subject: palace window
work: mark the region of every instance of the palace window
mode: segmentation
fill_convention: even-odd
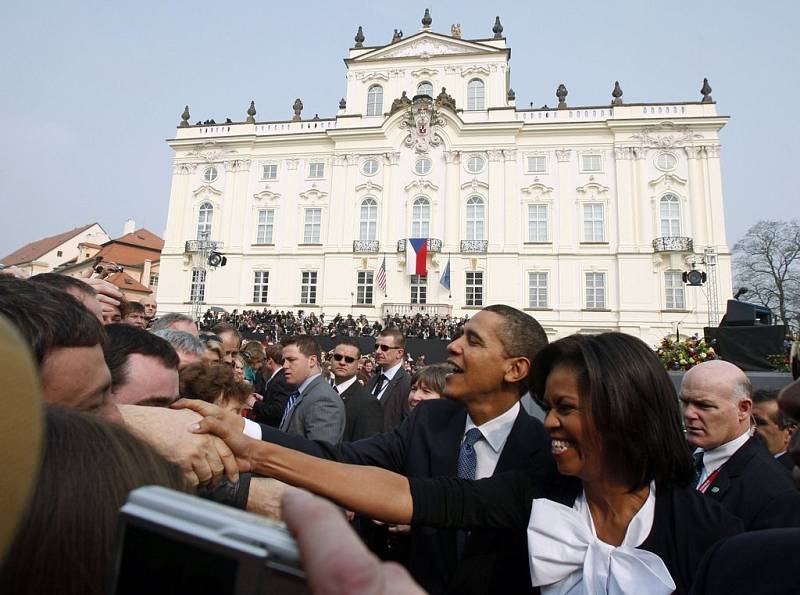
[[[419,84],[417,88],[417,95],[427,95],[433,99],[433,84],[427,81],[424,81]]]
[[[606,309],[606,277],[605,273],[587,272],[585,275],[586,309]]]
[[[262,180],[273,180],[277,179],[277,164],[264,164],[262,167]]]
[[[529,272],[528,276],[529,304],[529,308],[548,308],[548,274],[545,272]]]
[[[483,306],[483,292],[484,286],[483,271],[468,271],[466,274],[466,283],[465,306]]]
[[[469,81],[467,89],[467,111],[476,111],[485,109],[485,89],[483,81],[479,79],[473,79]]]
[[[316,304],[317,294],[317,271],[303,271],[301,274],[301,283],[300,304]]]
[[[665,271],[665,303],[666,309],[684,310],[686,306],[685,299],[685,287],[682,278],[682,271]]]
[[[598,172],[602,171],[602,156],[599,154],[584,154],[581,161],[582,167],[582,172]]]
[[[473,196],[468,199],[466,206],[466,240],[481,240],[485,239],[485,205],[483,199],[478,196]]]
[[[308,244],[317,244],[321,243],[320,237],[321,223],[321,208],[305,208],[305,214],[303,243]]]
[[[253,298],[253,303],[268,303],[269,271],[254,271]]]
[[[360,208],[360,215],[359,238],[361,240],[368,241],[375,240],[377,235],[377,203],[375,199],[371,198],[367,198],[362,201]]]
[[[527,157],[527,169],[528,173],[546,173],[547,160],[545,155],[532,155]]]
[[[424,197],[419,197],[414,201],[412,209],[412,215],[411,238],[428,238],[430,233],[430,218],[431,214],[430,203],[428,199]]]
[[[274,209],[258,209],[257,230],[256,244],[273,244],[274,214]]]
[[[309,172],[308,177],[317,179],[324,177],[324,162],[310,162],[309,165]]]
[[[583,207],[584,231],[584,242],[604,242],[604,207],[602,203],[584,203]]]
[[[378,116],[382,114],[383,110],[383,88],[379,85],[373,85],[368,89],[367,100],[367,105],[366,116]]]
[[[528,204],[528,242],[548,242],[548,209],[546,204]]]
[[[218,169],[214,166],[210,166],[204,169],[203,176],[203,181],[207,183],[211,183],[217,180],[218,174]]]
[[[212,227],[213,213],[213,206],[209,203],[206,202],[201,205],[198,212],[197,237],[198,240],[205,240],[210,239]]]
[[[680,203],[678,197],[672,193],[662,196],[659,202],[660,206],[660,220],[662,237],[679,237],[681,233]]]
[[[427,276],[417,275],[412,275],[410,278],[410,288],[411,292],[410,299],[411,304],[427,304]]]
[[[363,174],[369,176],[373,175],[378,172],[379,168],[378,160],[373,158],[369,158],[363,162],[362,166],[362,170]]]
[[[357,284],[356,303],[362,305],[368,305],[373,303],[373,271],[357,271]]]
[[[193,269],[192,273],[190,291],[190,302],[203,302],[205,297],[205,283],[206,271],[203,269]]]
[[[481,156],[477,155],[470,155],[467,161],[466,166],[467,171],[472,174],[477,174],[481,172],[484,168],[485,164],[485,160]]]
[[[416,174],[420,175],[424,175],[428,174],[431,170],[432,166],[432,161],[428,158],[420,158],[415,162],[414,169]]]

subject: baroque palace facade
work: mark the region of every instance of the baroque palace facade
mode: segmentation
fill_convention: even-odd
[[[231,309],[286,309],[380,317],[387,312],[467,315],[491,303],[506,303],[530,311],[554,338],[575,332],[624,331],[654,343],[668,334],[695,332],[716,319],[731,289],[730,253],[726,244],[720,165],[719,131],[728,119],[718,115],[707,84],[697,102],[626,104],[617,84],[607,106],[568,106],[563,85],[557,91],[558,106],[518,109],[510,83],[509,50],[498,19],[489,39],[463,40],[456,25],[448,35],[432,32],[427,13],[421,31],[404,39],[400,32],[387,46],[365,47],[360,27],[346,61],[347,89],[335,118],[303,118],[301,100],[295,102],[292,121],[257,121],[252,103],[245,123],[190,123],[188,107],[170,145],[176,151],[158,297],[160,311],[199,312],[212,305]],[[409,238],[427,238],[426,276],[408,274],[406,256]],[[682,273],[694,267],[709,274],[703,287],[684,285]],[[205,264],[211,248],[226,256],[228,265],[212,269]]]

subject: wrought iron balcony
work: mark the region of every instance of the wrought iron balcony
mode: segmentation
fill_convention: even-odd
[[[442,246],[442,240],[433,238],[428,238],[427,243],[427,248],[428,252],[433,253],[437,253],[441,252]],[[402,239],[397,241],[397,252],[406,252],[406,239]]]
[[[190,240],[185,243],[185,252],[189,253],[208,252],[216,250],[221,250],[224,246],[223,242],[207,240],[203,239],[204,240]]]
[[[460,245],[460,253],[476,253],[483,254],[487,252],[488,248],[488,240],[461,240]]]
[[[353,240],[353,253],[375,253],[379,252],[379,241],[375,240]]]
[[[654,252],[693,252],[693,240],[689,237],[660,237],[653,240],[652,244]]]

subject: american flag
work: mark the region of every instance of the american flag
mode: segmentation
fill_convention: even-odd
[[[386,294],[386,277],[385,256],[381,265],[377,272],[376,280],[378,287]]]

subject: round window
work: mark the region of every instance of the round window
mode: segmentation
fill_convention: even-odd
[[[432,163],[429,158],[419,158],[415,163],[415,172],[419,175],[426,175],[431,171]]]
[[[203,175],[203,180],[208,183],[214,182],[218,176],[218,171],[216,167],[210,166],[205,169]]]
[[[469,173],[475,174],[480,173],[483,169],[485,165],[485,161],[481,156],[477,155],[471,155],[468,159],[466,163],[466,168]]]
[[[366,175],[370,176],[378,172],[379,166],[379,162],[375,159],[371,158],[364,161],[362,165],[362,172]]]
[[[677,158],[672,153],[668,153],[664,152],[657,155],[656,160],[656,167],[663,171],[671,171],[676,167],[677,163]]]

